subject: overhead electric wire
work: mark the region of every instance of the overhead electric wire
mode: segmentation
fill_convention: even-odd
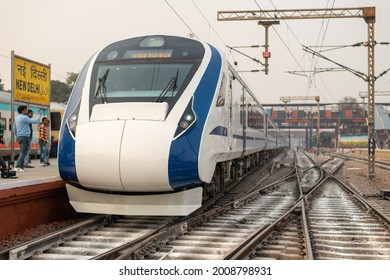
[[[167,1],[169,0],[165,0],[166,3],[171,9],[178,17],[189,30],[198,40],[199,38],[196,34],[187,23],[180,15],[178,11]],[[196,4],[193,0],[192,2],[193,4],[201,15],[202,15],[203,19],[208,23],[210,29],[214,32],[224,45],[225,46],[227,46],[223,39],[222,38],[218,33],[212,26],[198,6]],[[234,57],[233,55],[233,58],[235,61]]]
[[[358,71],[346,66],[334,61],[311,49],[305,46],[303,46],[304,51],[308,51],[307,52],[312,54],[318,56],[323,59],[333,63],[345,69],[355,75],[361,78],[366,81],[367,81],[367,75],[359,71]]]
[[[386,74],[386,73],[390,71],[390,68],[384,71],[376,77],[375,76],[375,80],[381,77]]]
[[[198,39],[199,39],[197,35],[196,34],[184,20],[179,14],[172,6],[168,1],[169,0],[165,0],[166,3],[179,18],[186,26],[194,36]]]
[[[292,53],[290,49],[286,44],[274,27],[272,26],[273,29],[293,58],[296,62],[297,65],[301,70],[304,74],[306,72],[298,61]],[[303,46],[303,44],[296,35],[285,20],[284,19],[283,23],[287,26],[288,30],[292,33],[294,37],[301,46]],[[304,76],[307,77],[308,81],[309,81],[309,85],[312,85],[310,81],[312,76],[311,75],[309,76],[305,74]],[[270,0],[271,3],[275,10],[277,10],[276,6],[275,5],[272,0]],[[320,92],[319,92],[322,97],[326,100],[327,100],[326,96]],[[262,10],[260,6],[257,2],[258,1],[254,0],[259,9]],[[330,96],[334,99],[335,99],[333,95],[329,92],[328,92]],[[325,87],[327,87],[326,86],[321,77],[321,81]],[[334,0],[332,6],[333,7],[335,3],[335,0]],[[314,67],[318,66],[315,62]],[[308,87],[308,92],[310,91],[310,87]],[[327,27],[329,25],[329,21],[328,20],[328,24]],[[318,88],[315,87],[318,92]],[[328,7],[329,2],[329,0],[327,5]],[[326,30],[324,34],[325,37]],[[323,38],[324,41],[324,37]]]
[[[207,19],[203,13],[193,0],[191,0],[193,4],[204,19],[208,24],[209,26],[209,28],[211,28],[221,41],[225,46],[226,44],[219,34],[218,33],[213,27],[209,21]]]
[[[204,14],[198,6],[193,0],[191,0],[193,4],[201,15],[202,15],[203,19],[208,23],[209,27],[217,36],[224,45],[224,46],[230,50],[230,55],[231,53],[234,61],[235,63],[236,61],[236,60],[232,52],[233,51],[234,51],[264,66],[264,64],[258,60],[246,54],[235,49],[235,47],[232,47],[228,46],[219,34],[213,27],[212,25],[205,16]],[[251,71],[240,71],[243,72],[258,72],[257,70],[253,70]],[[243,78],[249,85],[249,82],[243,77]]]
[[[260,61],[259,60],[249,56],[242,52],[237,50],[237,49],[234,48],[229,46],[225,46],[232,50],[252,60],[262,65],[263,66],[265,66],[265,64]]]
[[[305,76],[308,80],[311,77],[307,75],[304,70],[300,63],[294,55],[290,49],[277,31],[275,27],[273,25],[272,27],[274,31],[282,42],[288,51],[295,61],[297,65],[304,74],[301,76]],[[294,37],[301,46],[303,45],[300,41],[299,39],[293,31],[285,20],[283,20],[284,23],[288,29],[293,35]],[[327,99],[319,90],[315,85],[315,89],[327,102]],[[260,10],[262,11],[261,7],[260,6],[257,2],[256,0],[254,0],[254,1]],[[275,10],[277,10],[277,9],[274,3],[270,0],[271,3]],[[310,88],[308,87],[306,95],[308,95],[310,92]]]
[[[330,20],[330,18],[328,18],[327,21],[326,26],[323,33],[322,40],[320,45],[320,49],[321,51],[324,42],[327,31],[329,26]],[[311,69],[316,69],[319,62],[319,58],[318,56],[316,60],[313,56],[312,58],[312,62],[310,70]],[[310,88],[312,84],[315,79],[314,78],[315,73],[313,72],[308,81],[308,87]],[[325,19],[322,19],[321,26],[318,36],[317,41],[318,42],[320,38],[322,29],[323,29],[324,25]],[[331,8],[333,9],[335,4],[335,0],[333,0],[333,3]],[[329,92],[332,98],[335,100],[334,96]],[[326,6],[328,9],[329,1],[329,0],[328,1]],[[323,82],[322,78],[321,77],[321,82]],[[325,96],[321,94],[324,98],[325,98]]]
[[[212,25],[205,16],[204,14],[198,6],[193,0],[191,0],[193,4],[196,8],[203,18],[208,24],[210,29],[215,33],[225,47],[228,47],[224,40],[222,38],[219,34],[213,27]],[[235,59],[233,55],[234,54],[232,54],[234,61]],[[209,39],[210,41],[210,36]]]
[[[366,42],[360,42],[358,43],[357,43],[349,45],[340,45],[322,46],[309,46],[307,47],[314,48],[322,48],[318,51],[320,52],[324,52],[336,50],[349,47],[356,47],[365,46]],[[323,48],[328,48],[324,50],[323,49]]]
[[[2,54],[0,54],[0,56],[5,58],[10,59],[10,57]]]
[[[362,46],[367,47],[367,42],[360,42],[358,43],[357,43],[349,45],[343,45],[325,46],[321,46],[325,48],[330,48],[325,50],[321,50],[318,52],[324,52],[331,51],[343,48],[352,47],[358,47]],[[375,42],[375,45],[386,45],[390,44],[389,42]],[[308,47],[312,48],[316,48],[319,46],[308,46]]]
[[[289,47],[278,32],[274,26],[271,26],[276,34],[279,38],[285,47],[295,61],[299,69],[305,74],[301,75],[305,77],[308,79],[310,79],[310,78],[305,72],[301,64],[294,55]],[[301,46],[303,45],[299,39],[293,31],[285,20],[283,20],[284,24],[287,26],[288,30],[292,33],[294,37]],[[325,94],[321,93],[317,87],[314,87],[315,89],[325,100],[325,101],[329,100],[323,95]],[[258,4],[256,0],[254,0],[255,3],[261,11],[263,11],[259,4]],[[276,11],[277,9],[274,3],[270,0],[270,1],[273,6]],[[308,88],[307,96],[309,94],[310,88]],[[334,98],[331,94],[330,95]]]
[[[286,48],[297,64],[299,68],[303,71],[305,71],[304,70],[297,59],[292,52],[283,39],[277,31],[275,27],[274,26],[270,26],[272,27],[274,31],[282,42]],[[258,3],[257,0],[254,0],[255,3],[258,7],[260,11],[264,11],[263,10]],[[295,36],[296,35],[292,32],[298,41],[299,43],[299,39]],[[291,30],[288,25],[287,23],[286,25],[290,31]],[[276,6],[271,2],[275,9],[276,9]],[[308,77],[307,75],[304,76]]]

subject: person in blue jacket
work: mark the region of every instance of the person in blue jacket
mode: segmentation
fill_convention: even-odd
[[[20,154],[15,166],[14,171],[21,172],[25,172],[24,165],[25,159],[28,153],[31,142],[30,137],[31,130],[29,124],[37,124],[40,122],[42,115],[40,111],[38,113],[38,117],[33,119],[28,117],[28,108],[26,105],[22,105],[17,108],[18,112],[18,116],[15,118],[14,127],[14,132],[18,142],[20,145]]]

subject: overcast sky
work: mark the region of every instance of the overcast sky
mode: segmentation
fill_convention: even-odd
[[[229,10],[262,10],[280,9],[368,7],[376,6],[375,38],[377,42],[390,42],[390,0],[384,0],[232,0],[69,0],[65,1],[47,0],[3,0],[1,5],[0,26],[0,76],[6,89],[10,89],[11,71],[10,58],[12,49],[18,55],[46,64],[52,64],[52,79],[65,81],[66,72],[79,72],[87,60],[97,51],[111,42],[134,36],[148,34],[167,34],[183,36],[194,33],[197,38],[211,43],[224,51],[231,62],[238,61],[237,70],[243,71],[262,69],[261,65],[235,52],[231,52],[226,46],[264,45],[264,27],[258,26],[257,21],[217,21],[217,12]],[[269,43],[271,54],[269,74],[259,73],[241,73],[245,80],[263,103],[280,103],[279,96],[292,96],[321,95],[321,102],[336,102],[347,96],[358,98],[358,91],[367,91],[367,83],[349,72],[337,71],[305,76],[287,73],[289,71],[308,71],[314,68],[337,68],[338,66],[317,58],[313,61],[311,55],[302,50],[302,46],[342,46],[367,41],[367,25],[363,19],[334,19],[330,20],[295,20],[285,21],[270,29]],[[351,68],[367,74],[367,47],[348,47],[322,53],[327,57]],[[377,45],[375,49],[376,64],[374,73],[378,75],[390,67],[390,45]],[[376,81],[376,91],[390,91],[390,72]],[[254,58],[261,59],[262,48],[255,49],[241,48],[239,50]],[[390,97],[377,96],[376,101],[390,102]]]

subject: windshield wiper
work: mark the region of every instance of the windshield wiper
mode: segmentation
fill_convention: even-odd
[[[108,68],[104,75],[100,78],[98,78],[99,84],[97,90],[95,94],[95,99],[100,92],[100,94],[101,98],[103,103],[105,104],[107,103],[107,99],[105,95],[106,89],[105,83],[109,72],[109,70]]]
[[[176,75],[173,77],[171,79],[168,83],[164,89],[160,94],[156,101],[156,103],[163,102],[167,97],[168,92],[172,91],[173,92],[176,90],[177,86],[177,82],[179,70],[179,68],[178,67]]]

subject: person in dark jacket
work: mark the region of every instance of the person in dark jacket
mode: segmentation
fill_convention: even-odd
[[[29,123],[30,131],[31,129],[30,136],[30,145],[27,154],[25,158],[24,165],[25,168],[34,168],[34,166],[30,165],[31,161],[31,155],[30,157],[31,147],[31,143],[33,136],[33,130],[32,125],[33,124]],[[29,108],[27,115],[30,119],[33,117],[33,111],[30,109]]]

